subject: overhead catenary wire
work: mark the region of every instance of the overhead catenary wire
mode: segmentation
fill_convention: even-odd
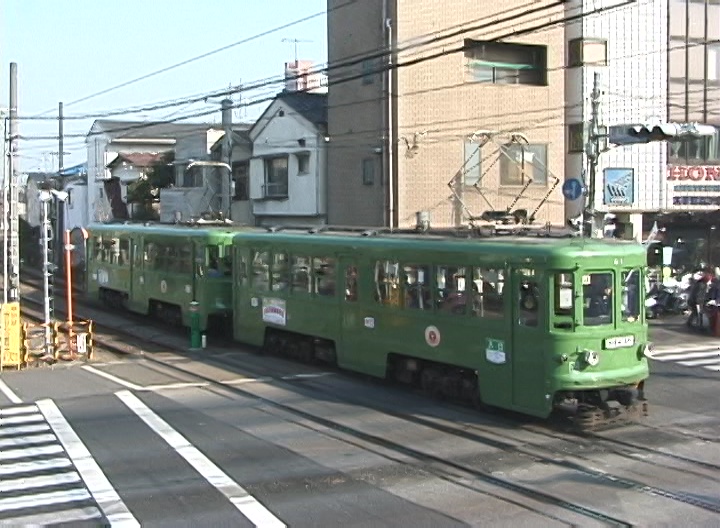
[[[510,33],[494,37],[490,40],[495,41],[524,35],[572,21],[576,21],[586,17],[626,6],[637,2],[637,0],[627,0],[617,5],[601,7],[588,12],[548,21],[537,25],[516,30]],[[372,73],[381,73],[393,69],[397,70],[426,62],[445,56],[465,51],[465,45],[458,46],[404,61],[399,61],[392,64],[373,69]],[[155,122],[142,123],[138,124],[133,123],[125,127],[114,128],[112,132],[126,132],[158,125],[176,122],[205,116],[217,112],[215,110],[195,113],[176,117],[161,123]],[[271,96],[248,102],[243,102],[233,105],[232,109],[253,106],[274,100],[275,96]],[[329,87],[359,79],[365,76],[368,72],[357,73],[329,83]],[[68,135],[65,137],[88,137],[94,134],[93,133],[85,134]],[[35,136],[34,139],[43,139],[48,140],[57,138],[53,136]],[[557,4],[562,4],[564,0],[558,0]],[[555,6],[553,4],[544,8]],[[471,31],[472,27],[465,30]]]

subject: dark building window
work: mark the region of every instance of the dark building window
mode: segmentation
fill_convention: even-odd
[[[547,46],[529,45],[511,43],[480,41],[465,39],[465,54],[468,82],[492,84],[517,84],[543,86],[547,85]]]
[[[362,162],[362,181],[363,185],[373,185],[375,181],[375,160],[372,158],[365,158]]]
[[[234,162],[232,165],[232,177],[234,184],[234,191],[233,200],[240,201],[244,201],[249,199],[248,185],[249,183],[249,161],[243,161],[241,162]]]
[[[288,156],[281,156],[283,157],[270,158],[264,159],[265,173],[264,198],[286,198],[288,195]]]

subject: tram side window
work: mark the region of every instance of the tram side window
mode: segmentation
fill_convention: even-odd
[[[150,270],[155,270],[155,264],[158,254],[158,246],[154,243],[150,242],[145,244],[144,251],[144,255],[145,269]]]
[[[104,251],[103,241],[102,237],[95,237],[93,241],[94,253],[94,257],[97,262],[103,262],[104,258],[105,250]]]
[[[126,238],[121,238],[123,239],[119,239],[119,249],[118,264],[122,266],[129,266],[130,262],[130,240]]]
[[[212,245],[207,247],[207,258],[206,260],[208,268],[208,277],[217,278],[223,276],[222,265],[220,260],[219,247]]]
[[[553,290],[554,292],[554,314],[556,319],[553,323],[554,328],[568,329],[572,329],[574,325],[574,303],[575,299],[574,286],[574,277],[572,272],[557,272],[554,276]]]
[[[391,261],[377,261],[375,268],[375,300],[380,304],[392,306],[400,306],[399,269],[399,263]]]
[[[189,245],[183,245],[183,246],[176,248],[176,258],[177,256],[176,271],[179,273],[187,274],[191,274],[193,266],[192,257],[192,247]]]
[[[240,260],[239,265],[237,270],[238,274],[237,279],[239,284],[243,286],[247,286],[248,272],[248,266],[247,257],[244,252],[240,254]]]
[[[269,291],[269,253],[266,251],[255,251],[253,256],[252,269],[253,276],[252,281],[252,286],[255,290],[262,291]]]
[[[466,267],[442,266],[436,267],[436,307],[439,312],[460,315],[465,314],[467,300],[466,295]]]
[[[500,319],[504,317],[504,300],[503,293],[504,289],[505,273],[500,269],[475,267],[473,271],[472,289],[473,293],[473,315],[480,318],[487,319]]]
[[[641,277],[641,269],[636,268],[622,272],[622,284],[623,288],[622,299],[622,308],[623,320],[629,322],[635,322],[640,320]]]
[[[346,267],[345,282],[345,300],[349,302],[354,302],[358,300],[358,271],[356,265],[349,265]]]
[[[310,282],[310,259],[307,257],[294,255],[292,258],[291,277],[292,281],[291,289],[292,293],[300,293],[309,294],[311,291]]]
[[[595,326],[613,324],[613,275],[610,271],[609,272],[593,273],[583,275],[583,313],[585,326]]]
[[[321,296],[335,296],[335,291],[336,280],[335,275],[335,259],[329,258],[316,258],[313,259],[313,272],[315,283],[315,293]]]
[[[109,255],[109,263],[115,265],[121,265],[120,258],[120,238],[114,238],[110,240],[109,245],[108,251]]]
[[[519,325],[537,327],[539,322],[540,302],[540,287],[534,270],[526,269],[519,269],[517,272],[520,278],[518,289],[518,301]]]
[[[272,291],[285,291],[289,289],[289,256],[285,253],[273,253],[272,276]]]
[[[432,302],[431,293],[429,285],[431,275],[429,266],[423,265],[407,265],[403,267],[404,275],[404,306],[411,309],[428,310],[432,310]]]

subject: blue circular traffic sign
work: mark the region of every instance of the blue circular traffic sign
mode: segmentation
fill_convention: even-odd
[[[569,200],[576,200],[582,196],[583,192],[583,184],[578,178],[572,178],[565,181],[562,187],[562,192],[565,198]]]

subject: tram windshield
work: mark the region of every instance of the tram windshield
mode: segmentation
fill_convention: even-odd
[[[582,279],[583,293],[583,320],[585,326],[596,326],[613,324],[613,276],[612,272],[594,272],[583,275]]]

